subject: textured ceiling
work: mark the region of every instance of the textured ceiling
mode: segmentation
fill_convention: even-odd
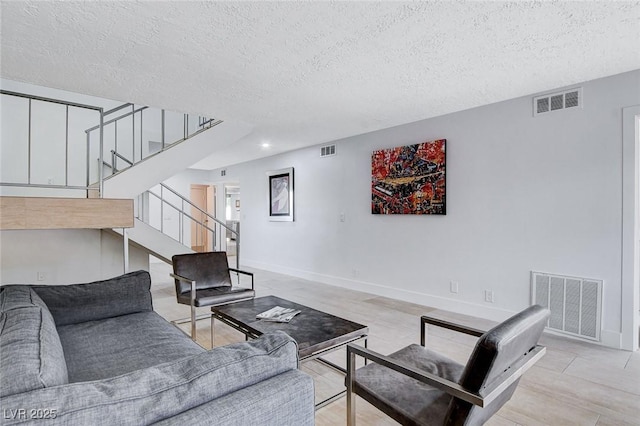
[[[196,165],[202,168],[212,168],[478,106],[640,68],[640,3],[634,2],[181,2],[1,2],[1,77],[102,97],[251,123],[256,126],[254,132],[224,151]],[[264,141],[273,144],[268,150],[259,147]]]

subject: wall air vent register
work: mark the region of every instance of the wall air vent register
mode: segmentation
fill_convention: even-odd
[[[531,272],[532,303],[540,305],[550,310],[550,316],[546,328],[554,331],[591,340],[600,341],[602,302],[602,293],[603,281],[594,279],[572,277],[536,272]]]
[[[533,111],[535,116],[565,109],[574,108],[578,107],[582,109],[583,101],[582,88],[575,88],[566,91],[538,96],[533,98]]]
[[[323,157],[331,156],[336,155],[336,145],[335,144],[321,147],[320,152],[320,156]]]

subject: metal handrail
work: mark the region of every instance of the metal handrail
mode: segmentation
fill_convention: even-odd
[[[12,187],[33,188],[61,189],[80,190],[92,191],[96,191],[99,189],[96,187],[87,186],[67,185],[43,184],[35,184],[33,183],[29,184],[6,182],[0,182],[0,186]]]
[[[139,112],[149,108],[148,106],[144,106],[127,113],[123,114],[119,116],[104,122],[104,126],[111,124],[120,120],[124,118],[126,118]],[[85,133],[89,133],[99,128],[100,126],[96,125],[98,126],[95,126],[85,130]],[[129,104],[130,107],[133,104]]]
[[[198,122],[193,132],[189,133],[189,114],[183,114],[183,125],[182,138],[171,142],[167,143],[165,139],[165,109],[161,110],[161,143],[162,147],[159,152],[144,154],[142,139],[143,135],[142,114],[140,116],[140,126],[139,159],[135,156],[136,148],[136,125],[134,120],[133,125],[133,130],[134,136],[126,139],[125,144],[129,143],[132,145],[133,159],[131,160],[121,156],[118,152],[118,138],[117,127],[119,121],[130,117],[133,119],[134,115],[150,108],[147,106],[136,108],[133,103],[126,103],[110,110],[103,114],[103,120],[105,115],[130,107],[131,111],[120,115],[114,118],[101,122],[101,125],[91,127],[85,130],[87,137],[87,142],[90,143],[90,134],[95,130],[100,129],[102,135],[106,126],[113,124],[116,130],[114,142],[116,148],[111,152],[112,160],[111,175],[119,172],[116,163],[116,157],[125,161],[132,166],[169,148],[177,144],[185,141],[221,123],[222,120],[198,116]],[[103,164],[101,151],[101,158],[98,159],[99,164]],[[99,168],[100,180],[104,178],[101,176],[102,168]],[[91,173],[88,169],[87,174]]]
[[[198,124],[199,127],[203,127],[207,125],[208,124],[217,122],[219,122],[215,124],[220,124],[218,123],[223,121],[221,120],[213,119],[213,118],[211,119],[207,119]],[[203,118],[205,117],[200,117]]]
[[[117,167],[117,158],[120,158],[131,166],[135,165],[134,164],[134,163],[125,157],[114,150],[111,150],[112,162],[111,166],[108,164],[103,162],[103,164],[107,165],[111,168],[114,173],[118,172],[119,170]]]
[[[105,117],[106,116],[125,108],[126,108],[134,105],[131,103],[126,103],[104,112]]]
[[[118,121],[135,115],[150,107],[146,106],[135,108],[134,103],[126,103],[105,111],[102,107],[4,90],[0,90],[0,94],[28,99],[28,162],[27,183],[11,182],[0,182],[0,186],[19,186],[28,187],[82,189],[87,190],[87,197],[89,190],[100,190],[99,196],[102,196],[104,187],[104,170],[102,165],[109,167],[114,174],[117,170],[116,159],[121,159],[131,166],[136,163],[135,148],[135,125],[134,134],[130,142],[134,145],[134,157],[132,161],[118,152],[117,141],[115,149],[111,150],[112,164],[107,163],[104,158],[104,134],[105,126],[112,124],[118,125]],[[32,101],[39,101],[57,104],[66,106],[65,169],[65,185],[41,184],[33,183],[31,178],[32,166],[32,141]],[[74,107],[93,110],[99,113],[99,124],[85,130],[87,147],[86,170],[86,186],[68,185],[69,156],[69,107]],[[222,120],[198,116],[198,121],[193,133],[189,133],[189,114],[183,114],[183,138],[166,145],[164,138],[164,110],[162,110],[162,131],[163,135],[162,150],[188,139],[221,123]],[[90,133],[99,129],[99,152],[98,165],[98,183],[97,187],[91,184],[90,147],[91,142]],[[239,240],[239,233],[235,231],[224,223],[213,217],[165,185],[163,187],[172,192],[194,207],[223,228],[235,234]],[[132,110],[109,120],[105,120],[106,116],[130,107]],[[140,151],[140,161],[156,154],[150,154],[143,158],[142,145]],[[142,121],[140,121],[140,137],[142,137]]]
[[[164,183],[158,185],[167,190],[179,198],[184,204],[185,202],[203,214],[209,219],[216,223],[225,229],[236,235],[237,244],[239,245],[239,232],[234,229],[204,210],[176,191]],[[147,192],[181,213],[191,219],[199,225],[200,225],[215,233],[215,231],[202,222],[185,212],[184,207],[180,208],[165,200],[163,196],[155,193],[151,190],[145,192]],[[112,155],[117,157],[131,165],[134,164],[126,158],[113,150],[111,150]],[[114,169],[113,165],[103,161],[103,164],[108,167]]]
[[[147,191],[151,195],[152,195],[159,199],[161,202],[165,203],[193,221],[197,224],[205,228],[215,234],[215,230],[210,228],[204,223],[195,218],[187,213],[182,209],[176,206],[172,203],[166,200],[161,196],[150,190]],[[182,239],[180,241],[182,244]]]
[[[223,227],[233,233],[238,234],[238,232],[234,230],[223,222],[216,218],[210,215],[210,214],[191,202],[191,201],[180,194],[165,184],[160,182],[160,186],[168,190],[180,198],[183,202],[187,202],[190,206],[194,207],[209,218]]]
[[[8,95],[18,97],[34,100],[47,102],[81,108],[94,110],[99,111],[103,111],[103,108],[91,105],[78,103],[56,99],[44,97],[40,96],[27,94],[4,90],[0,90],[0,94]]]
[[[212,233],[215,241],[216,235],[220,236],[215,229],[213,229],[205,223],[186,212],[184,208],[185,203],[194,208],[216,224],[220,226],[220,232],[223,229],[227,230],[234,234],[236,239],[236,268],[239,269],[240,261],[240,233],[202,209],[172,188],[160,182],[161,194],[159,195],[151,190],[145,192],[159,199],[161,203],[160,214],[163,219],[164,214],[163,211],[163,205],[165,204],[174,209],[180,214],[179,233],[179,242],[183,244],[184,236],[184,232],[182,218],[184,216],[191,220],[197,225],[201,226]],[[162,191],[166,189],[182,202],[182,207],[177,206],[164,198]],[[164,233],[164,228],[162,220],[160,226],[160,231]],[[138,217],[144,221],[144,215],[139,212]]]
[[[86,196],[89,197],[89,190],[97,189],[90,185],[89,166],[90,168],[89,151],[87,148],[87,154],[86,165],[87,169],[86,176],[86,186],[73,185],[69,185],[69,107],[81,108],[95,111],[99,113],[99,124],[97,128],[100,129],[99,138],[100,160],[102,160],[102,152],[104,148],[104,131],[103,133],[104,110],[102,107],[40,96],[4,90],[0,90],[0,94],[15,97],[23,98],[28,100],[28,140],[27,179],[27,183],[16,183],[0,182],[0,186],[38,187],[42,188],[63,189],[82,189],[87,191]],[[31,182],[32,142],[32,101],[38,101],[66,106],[65,131],[65,164],[64,185],[42,184],[36,184]],[[100,197],[102,193],[103,181],[102,170],[100,167],[99,178]]]
[[[114,150],[111,150],[112,155],[121,159],[126,162],[130,165],[131,165],[135,164],[122,155],[118,153]]]
[[[169,191],[178,197],[184,202],[195,208],[210,219],[217,223],[234,234],[238,235],[239,233],[232,228],[227,225],[223,222],[206,212],[179,193],[170,187],[163,183],[158,184],[163,188]],[[121,159],[131,165],[135,164],[125,157],[114,150],[111,149],[112,157],[116,157]],[[113,165],[103,161],[103,164],[107,166],[115,171],[118,171]],[[149,191],[150,193],[157,196],[150,189]],[[157,197],[162,199],[160,196]],[[116,163],[112,161],[114,164]]]

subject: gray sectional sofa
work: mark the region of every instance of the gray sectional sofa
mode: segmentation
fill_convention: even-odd
[[[298,370],[297,343],[284,333],[267,334],[256,340],[205,350],[153,311],[150,290],[150,277],[146,271],[138,271],[109,280],[85,284],[53,286],[8,285],[0,288],[0,408],[2,424],[129,425],[153,424],[278,425],[312,425],[314,421],[314,394],[312,378]]]

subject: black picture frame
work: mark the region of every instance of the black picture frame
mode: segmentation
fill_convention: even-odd
[[[268,172],[268,194],[269,216],[270,221],[294,221],[294,172],[293,168],[287,168]]]

